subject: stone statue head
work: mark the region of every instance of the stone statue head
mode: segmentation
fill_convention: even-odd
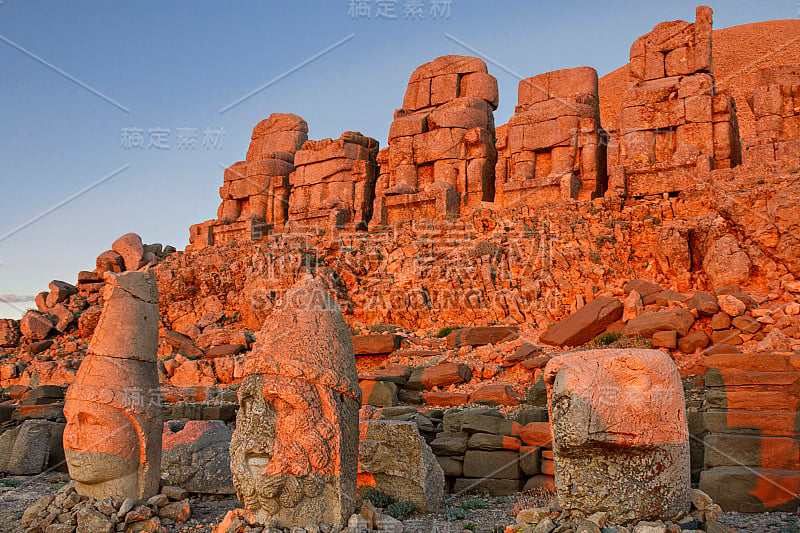
[[[111,497],[121,499],[130,497],[142,500],[159,492],[162,419],[156,359],[158,328],[157,290],[154,276],[150,273],[133,271],[117,276],[110,275],[104,292],[105,306],[89,347],[89,352],[79,368],[75,382],[67,391],[64,412],[67,421],[63,440],[68,469],[80,494],[98,499]]]
[[[80,379],[68,389],[64,410],[67,423],[64,433],[64,449],[70,475],[76,482],[79,493],[91,496],[124,498],[129,497],[143,498],[147,494],[157,493],[160,471],[160,439],[161,415],[158,389],[153,390],[153,381],[157,382],[157,371],[152,363],[88,355],[82,364],[79,373]]]
[[[257,524],[277,519],[279,527],[315,524],[333,524],[345,521],[354,508],[358,445],[358,413],[360,398],[349,331],[338,307],[317,282],[307,281],[298,288],[287,292],[283,306],[266,319],[253,353],[245,364],[245,377],[239,389],[240,408],[231,445],[231,468],[237,493]]]

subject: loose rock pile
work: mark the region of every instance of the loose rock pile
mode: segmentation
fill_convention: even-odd
[[[279,528],[276,521],[269,521],[264,525],[255,525],[252,516],[242,509],[229,511],[214,533],[369,533],[403,533],[404,527],[402,522],[374,507],[370,502],[365,500],[359,512],[350,516],[346,524],[318,525],[311,525],[303,527],[285,528]]]
[[[72,481],[58,489],[54,494],[42,497],[30,506],[22,516],[21,525],[27,533],[86,533],[143,532],[166,533],[165,525],[178,524],[189,520],[192,512],[186,491],[173,487],[164,487],[161,492],[145,501],[131,498],[120,500],[111,498],[96,500],[78,494]]]
[[[506,528],[505,533],[597,533],[609,531],[616,533],[679,533],[683,531],[704,531],[718,533],[734,532],[716,521],[722,514],[721,508],[712,501],[710,497],[701,491],[693,489],[691,493],[692,510],[688,513],[681,513],[668,520],[624,522],[615,522],[611,517],[609,512],[601,511],[589,514],[578,511],[565,511],[555,502],[551,506],[525,509],[519,512],[516,518],[517,524]]]

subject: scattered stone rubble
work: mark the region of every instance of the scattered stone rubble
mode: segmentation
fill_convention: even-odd
[[[50,495],[44,496],[28,507],[21,519],[21,525],[26,532],[34,533],[112,533],[116,531],[166,533],[165,525],[171,525],[186,522],[191,516],[191,508],[186,491],[175,487],[164,487],[162,491],[146,500],[105,498],[99,500],[91,499],[78,493],[73,482],[69,482]]]
[[[619,522],[608,511],[584,512],[577,510],[565,510],[557,503],[553,502],[549,506],[525,509],[519,512],[516,517],[517,524],[504,529],[506,533],[549,533],[553,532],[598,533],[602,531],[613,531],[617,533],[677,533],[683,531],[703,531],[721,533],[734,532],[717,521],[722,513],[721,508],[706,494],[699,490],[691,489],[688,495],[691,499],[691,513],[687,504],[687,511],[675,515],[665,520],[636,520]]]

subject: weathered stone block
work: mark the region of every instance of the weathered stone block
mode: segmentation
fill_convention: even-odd
[[[750,467],[734,466],[722,466],[702,471],[700,479],[700,489],[709,495],[715,503],[727,510],[749,513],[780,511],[794,511],[800,504],[800,499],[796,496],[800,491],[800,478],[795,471],[780,471],[756,470]]]
[[[467,493],[475,493],[486,494],[494,496],[510,496],[520,491],[521,483],[518,479],[471,478],[470,478],[457,478],[454,484],[453,491],[458,494]]]
[[[587,514],[602,510],[610,513],[610,519],[627,521],[666,518],[688,512],[690,479],[689,436],[681,379],[676,365],[668,355],[656,350],[589,350],[555,357],[545,369],[545,381],[548,386],[554,440],[555,472],[560,504],[565,510],[578,509]]]
[[[464,462],[464,477],[504,479],[521,479],[522,473],[519,464],[519,453],[515,451],[493,451],[469,450],[465,451]]]
[[[178,486],[193,493],[214,494],[235,494],[230,466],[230,456],[229,449],[233,432],[221,421],[192,421],[169,421],[164,423],[164,432],[162,438],[162,461],[161,476],[169,485]]]
[[[571,315],[548,329],[540,337],[540,342],[556,346],[579,346],[589,341],[602,332],[612,323],[622,317],[623,305],[618,299],[600,296]]]
[[[370,478],[371,486],[402,501],[412,502],[419,513],[436,512],[440,505],[444,491],[444,473],[430,448],[420,436],[415,423],[381,420],[370,420],[360,422],[359,478]]]

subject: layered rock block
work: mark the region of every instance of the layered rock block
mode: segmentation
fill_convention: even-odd
[[[605,157],[605,134],[600,125],[597,71],[588,66],[549,72],[522,80],[519,85],[518,102],[515,114],[507,125],[500,127],[497,134],[498,162],[496,168],[496,187],[498,200],[507,207],[533,204],[565,198],[590,198],[602,195],[606,186]]]
[[[290,185],[289,176],[294,170],[294,157],[308,139],[308,124],[298,115],[276,113],[258,123],[253,130],[245,161],[236,162],[224,171],[224,181],[219,193],[222,200],[217,213],[217,219],[190,226],[190,244],[196,248],[244,241],[259,240],[270,232],[282,229],[288,218]]]
[[[797,356],[767,353],[708,356],[703,363],[707,368],[704,384],[708,387],[707,400],[707,411],[703,414],[706,433],[704,440],[704,470],[700,476],[700,487],[726,510],[742,512],[795,511],[800,503],[800,436],[797,431],[800,418],[800,379]]]
[[[566,354],[552,359],[545,368],[544,377],[548,390],[548,403],[552,422],[555,480],[560,504],[564,510],[575,510],[588,514],[601,511],[608,512],[610,520],[623,522],[674,517],[689,512],[690,483],[689,434],[681,379],[676,365],[668,355],[660,351],[628,349],[624,350],[594,350]]]
[[[633,44],[630,54],[629,72],[630,86],[623,96],[619,130],[613,134],[608,153],[610,182],[609,193],[614,196],[633,197],[679,192],[700,180],[707,179],[711,170],[739,165],[741,155],[734,101],[728,93],[716,90],[712,59],[712,9],[702,5],[696,9],[696,22],[677,21],[663,22]]]
[[[309,226],[324,229],[349,229],[366,230],[371,218],[375,193],[375,185],[378,173],[377,156],[379,144],[377,140],[364,136],[359,132],[344,132],[339,138],[305,142],[301,150],[295,154],[294,162],[296,167],[289,180],[291,185],[288,214],[291,230]]]
[[[748,103],[753,112],[756,122],[756,138],[748,140],[745,146],[745,163],[749,166],[780,163],[787,164],[790,171],[798,168],[796,163],[800,156],[800,66],[763,68],[759,73],[760,84],[750,97]]]
[[[479,58],[460,56],[443,56],[423,65],[414,71],[409,81],[402,108],[396,111],[389,135],[389,146],[380,152],[378,158],[381,169],[376,189],[375,212],[376,223],[386,225],[408,220],[441,220],[457,217],[463,207],[475,206],[484,201],[493,201],[495,192],[493,171],[496,163],[495,131],[493,113],[498,104],[497,80],[489,74],[485,63]]]

